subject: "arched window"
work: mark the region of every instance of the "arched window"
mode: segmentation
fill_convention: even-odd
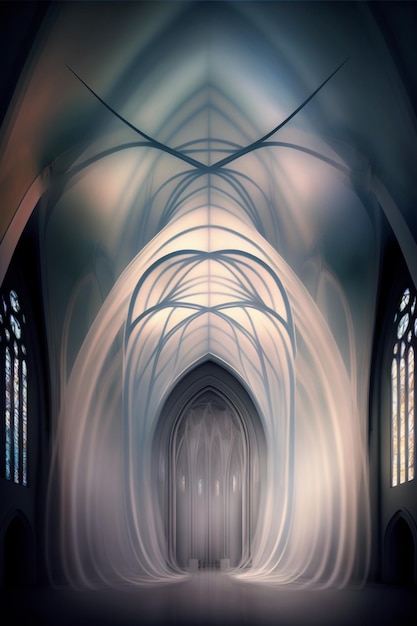
[[[402,295],[394,317],[395,337],[391,366],[391,487],[414,479],[415,465],[415,439],[414,416],[414,402],[415,392],[414,377],[417,328],[416,295],[407,287]]]
[[[0,306],[0,340],[2,365],[1,370],[4,383],[4,396],[3,400],[4,412],[3,420],[4,436],[4,474],[6,479],[27,487],[27,368],[26,349],[24,343],[24,330],[26,322],[17,294],[13,289],[1,295]]]

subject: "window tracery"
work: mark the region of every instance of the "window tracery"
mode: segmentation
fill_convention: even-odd
[[[23,342],[26,319],[21,307],[19,298],[15,290],[11,290],[1,296],[0,307],[0,338],[2,366],[2,372],[4,384],[3,411],[4,437],[4,475],[6,479],[27,487],[28,476],[27,467],[28,425],[27,394],[27,381],[28,377],[26,353],[26,348]]]
[[[415,354],[417,339],[416,295],[406,288],[401,297],[394,319],[396,338],[393,348],[393,354],[391,364],[391,486],[394,487],[400,484],[413,480],[415,471],[415,419],[414,410],[415,388],[414,382]]]

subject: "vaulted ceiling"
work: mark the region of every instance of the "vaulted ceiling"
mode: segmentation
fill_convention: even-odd
[[[414,45],[412,35],[414,3],[167,2],[97,3],[5,4],[4,48],[10,51],[4,103],[16,85],[2,125],[0,182],[1,208],[1,269],[3,277],[17,241],[40,197],[45,223],[42,241],[46,290],[55,293],[50,312],[62,327],[71,294],[92,266],[101,277],[101,299],[131,261],[163,228],[194,213],[194,221],[201,222],[203,206],[228,213],[216,219],[234,221],[233,230],[239,232],[239,221],[255,230],[289,265],[317,301],[334,296],[320,295],[324,282],[345,294],[353,321],[371,325],[381,258],[387,238],[397,238],[411,273],[415,276],[416,202],[415,176],[416,146]]]

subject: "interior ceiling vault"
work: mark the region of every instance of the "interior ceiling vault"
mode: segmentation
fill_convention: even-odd
[[[412,94],[407,92],[397,65],[383,38],[370,8],[362,3],[299,3],[293,8],[290,3],[165,3],[155,8],[152,3],[107,3],[100,5],[77,3],[53,3],[28,58],[3,127],[1,190],[3,204],[1,230],[2,237],[27,188],[44,169],[63,160],[65,168],[105,132],[114,136],[107,143],[115,143],[117,132],[120,138],[139,139],[105,110],[70,72],[69,66],[126,119],[146,133],[172,147],[209,136],[244,145],[258,139],[288,116],[343,60],[348,62],[323,91],[275,140],[292,142],[349,160],[348,167],[364,174],[369,166],[392,188],[406,183],[413,170],[411,130],[415,130]],[[296,183],[291,176],[287,184],[295,188],[308,185],[308,173]],[[112,217],[121,222],[125,216],[113,206]],[[412,212],[410,199],[401,204],[404,212]],[[102,179],[103,197],[114,196],[105,192],[105,183]],[[401,45],[402,30],[395,44]],[[403,52],[400,61],[411,57]],[[283,154],[279,149],[267,153]]]

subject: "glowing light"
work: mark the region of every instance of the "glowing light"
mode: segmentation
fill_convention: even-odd
[[[10,480],[11,476],[11,459],[12,453],[11,434],[12,430],[11,423],[11,409],[12,405],[11,394],[11,356],[10,349],[6,346],[5,353],[5,440],[5,452],[6,474],[6,479]]]
[[[61,470],[63,547],[67,576],[76,584],[90,584],[100,579],[120,578],[134,582],[169,579],[175,573],[168,567],[159,512],[157,487],[152,470],[151,440],[159,407],[185,371],[203,358],[214,357],[243,381],[258,405],[268,445],[268,478],[258,528],[252,543],[252,569],[234,575],[257,579],[265,577],[282,583],[308,577],[310,582],[326,580],[328,584],[348,582],[357,557],[353,548],[358,527],[367,520],[367,501],[362,498],[366,467],[359,420],[344,362],[317,306],[289,267],[260,236],[245,237],[245,225],[232,237],[241,243],[236,250],[222,251],[192,250],[195,229],[182,228],[178,219],[145,249],[121,276],[98,315],[80,351],[66,386],[58,425],[57,442]],[[117,336],[126,323],[124,354],[119,348],[117,359],[113,358]],[[293,320],[301,342],[294,362]],[[198,495],[204,494],[203,476],[198,477]],[[116,540],[105,540],[110,531]],[[94,561],[86,557],[94,550]],[[124,519],[121,511],[131,511]],[[121,416],[125,433],[123,442]]]
[[[398,383],[397,360],[392,360],[391,377],[391,403],[392,401],[391,410],[391,448],[392,452],[391,477],[392,475],[391,482],[392,486],[396,486],[398,483]]]
[[[414,479],[415,447],[414,415],[415,373],[415,351],[413,334],[411,330],[407,333],[407,346],[404,340],[396,342],[393,349],[393,358],[391,368],[391,487]],[[415,325],[415,296],[412,303],[410,291],[407,287],[402,296],[398,308],[403,313],[399,321],[394,317],[397,338],[402,339],[408,327]]]
[[[408,401],[407,405],[408,411],[408,422],[407,426],[408,438],[407,444],[408,454],[408,480],[414,479],[414,440],[415,436],[414,429],[414,396],[415,392],[414,381],[414,368],[415,360],[413,347],[410,347],[408,353]]]
[[[72,185],[72,201],[98,202],[91,213],[102,216],[104,226],[97,229],[111,252],[124,254],[129,264],[115,267],[116,281],[85,336],[71,370],[67,372],[67,354],[78,284],[71,294],[63,326],[60,366],[60,407],[54,440],[50,509],[54,511],[53,493],[58,486],[61,548],[65,575],[72,584],[83,586],[126,581],[136,585],[182,578],[190,552],[187,536],[206,547],[209,530],[207,511],[223,516],[226,504],[232,508],[226,519],[242,520],[243,491],[258,484],[260,490],[258,523],[241,540],[250,544],[251,568],[239,569],[236,556],[231,575],[285,584],[345,585],[354,577],[362,580],[367,571],[369,520],[366,430],[364,426],[367,392],[360,384],[369,365],[360,352],[369,339],[356,332],[350,299],[323,268],[324,254],[317,259],[310,282],[305,277],[305,262],[321,237],[311,205],[312,185],[321,198],[330,187],[332,198],[339,199],[341,187],[348,188],[342,199],[359,214],[362,207],[350,185],[349,172],[315,136],[315,130],[289,133],[285,141],[219,167],[211,167],[261,136],[247,118],[255,104],[242,96],[255,81],[232,46],[222,40],[212,55],[205,49],[192,60],[192,75],[171,76],[167,85],[159,79],[155,99],[149,91],[142,107],[133,84],[122,106],[124,115],[137,122],[150,116],[172,152],[157,153],[155,142],[133,141],[125,129],[115,130],[120,119],[112,118],[109,133],[92,143],[68,173],[68,185],[57,211],[67,203]],[[255,461],[251,480],[247,480],[245,464],[249,455],[242,443],[232,450],[218,427],[212,429],[191,423],[171,451],[176,470],[174,484],[176,509],[170,530],[180,545],[180,555],[171,554],[167,547],[165,494],[159,486],[173,472],[168,459],[154,458],[153,439],[164,403],[190,369],[210,359],[221,365],[248,391],[259,415],[265,441],[265,473]],[[283,86],[280,81],[258,99],[271,115],[286,117],[288,102],[304,100],[293,94],[279,98]],[[344,337],[335,331],[331,293],[343,313]],[[147,80],[167,75],[175,62],[170,58],[165,67],[150,71]],[[224,58],[233,65],[233,82],[218,60]],[[98,199],[107,194],[103,181],[108,173],[108,194],[101,214]],[[48,223],[47,243],[53,247],[53,227]],[[246,42],[236,36],[237,50],[247,50]],[[220,472],[226,458],[231,464],[228,473]],[[180,164],[171,153],[176,150],[183,157]],[[232,97],[235,84],[242,98]],[[189,459],[197,451],[194,466]],[[308,126],[306,116],[299,126]]]

